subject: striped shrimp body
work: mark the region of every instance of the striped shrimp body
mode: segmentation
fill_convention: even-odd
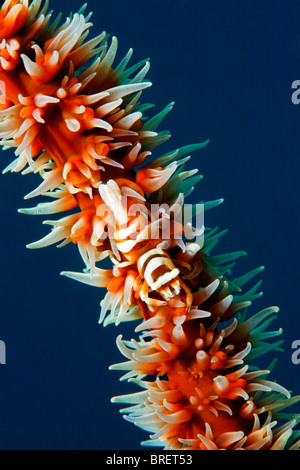
[[[187,287],[182,282],[179,277],[180,272],[178,268],[176,268],[171,259],[165,252],[157,248],[154,248],[142,255],[138,260],[137,267],[140,274],[151,291],[156,291],[167,301],[179,294],[182,287],[187,291],[188,291]],[[141,291],[141,296],[142,300],[146,301],[148,297],[143,288]]]

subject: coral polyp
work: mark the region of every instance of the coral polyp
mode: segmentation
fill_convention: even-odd
[[[261,295],[258,282],[245,288],[264,269],[260,267],[231,280],[231,266],[245,251],[215,255],[211,253],[225,232],[203,226],[203,214],[222,203],[221,199],[189,205],[184,202],[201,178],[195,170],[183,170],[192,152],[205,148],[209,141],[183,146],[160,156],[155,149],[170,138],[169,132],[159,130],[160,124],[173,107],[173,102],[149,119],[146,115],[153,105],[141,103],[142,92],[152,85],[146,78],[150,66],[148,60],[130,66],[132,49],[116,64],[118,41],[104,32],[92,39],[88,39],[91,15],[85,13],[85,6],[61,23],[60,16],[53,20],[47,1],[42,7],[41,0],[6,0],[0,11],[0,80],[5,84],[6,96],[0,112],[0,136],[3,149],[14,149],[15,158],[3,172],[39,173],[41,181],[24,199],[43,196],[48,200],[33,207],[20,209],[20,213],[45,216],[64,213],[56,219],[43,220],[53,228],[43,238],[28,245],[32,249],[71,243],[76,244],[84,264],[82,272],[63,271],[63,275],[83,283],[108,289],[102,301],[99,322],[106,325],[138,320],[137,338],[129,341],[118,335],[117,346],[126,360],[110,367],[124,373],[123,378],[143,389],[111,400],[129,406],[121,410],[124,418],[152,434],[144,443],[169,449],[198,450],[236,449],[259,450],[298,449],[300,445],[296,428],[300,414],[290,415],[283,410],[300,400],[276,382],[268,380],[270,369],[259,369],[250,362],[267,352],[276,353],[282,343],[276,339],[282,330],[272,331],[268,329],[279,309],[272,306],[253,314],[252,303]],[[101,268],[103,260],[110,260],[110,269]]]

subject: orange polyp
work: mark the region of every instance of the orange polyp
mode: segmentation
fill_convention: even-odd
[[[96,213],[92,210],[89,211],[87,210],[78,215],[78,221],[80,220],[82,226],[74,231],[71,231],[70,237],[73,242],[73,243],[77,243],[80,241],[89,241],[92,233],[92,221],[95,214]]]
[[[218,375],[218,376],[214,378],[214,380],[213,387],[215,392],[219,394],[223,394],[227,392],[228,391],[230,387],[230,383],[227,377]]]
[[[60,99],[64,99],[66,98],[68,94],[66,90],[63,88],[59,88],[56,93],[57,97]]]
[[[109,145],[104,143],[99,143],[95,145],[95,149],[98,155],[101,156],[107,156],[107,155],[109,151]]]
[[[12,70],[17,64],[19,60],[19,56],[18,52],[17,52],[20,47],[19,41],[15,40],[10,40],[6,41],[4,38],[0,44],[0,56],[8,62],[8,65],[6,65],[5,70]]]
[[[198,349],[202,349],[204,346],[204,340],[201,338],[197,338],[194,342],[195,347]]]
[[[219,360],[217,356],[214,355],[211,359],[210,362],[210,368],[213,370],[218,370],[223,368],[223,364],[221,360]]]
[[[84,188],[86,186],[90,186],[90,184],[92,180],[92,173],[90,178],[84,174],[83,173],[80,167],[82,163],[81,160],[74,157],[73,159],[68,161],[72,167],[68,172],[65,178],[65,180],[71,183],[75,186],[83,187]],[[93,172],[94,176],[93,180],[97,178],[96,174]]]
[[[92,109],[88,107],[83,114],[84,121],[85,119],[87,122],[92,120],[93,119],[95,114],[94,110],[92,110]]]
[[[114,277],[109,283],[107,287],[108,291],[110,292],[117,293],[121,286],[123,286],[124,282],[124,278],[122,277],[117,277],[119,278]]]
[[[242,417],[246,419],[252,419],[254,414],[256,410],[256,406],[254,404],[252,400],[248,400],[248,401],[242,404],[239,414]]]
[[[24,106],[20,112],[20,117],[25,118],[31,117],[33,112],[36,108],[35,106]]]
[[[212,332],[207,332],[204,339],[205,345],[206,346],[211,346],[212,343],[214,338],[214,333]]]
[[[223,393],[222,392],[222,396],[225,398],[228,398],[232,400],[234,400],[240,397],[241,396],[239,392],[242,388],[243,390],[247,383],[245,379],[239,379],[229,383],[230,384],[229,389]],[[228,379],[228,374],[226,378]],[[246,393],[245,391],[245,395],[247,395]]]
[[[62,122],[56,114],[57,113],[53,113],[48,121],[47,126],[41,126],[38,138],[41,144],[47,151],[57,164],[59,166],[65,163],[69,156],[71,156],[75,154],[77,150],[81,151],[81,143],[80,139],[74,139],[74,135],[67,129],[63,121]]]
[[[136,174],[136,182],[145,193],[151,193],[159,189],[165,184],[168,179],[165,175],[166,171],[165,169],[159,167],[154,170],[150,168],[146,168],[139,170]]]
[[[15,0],[8,1],[10,2],[5,2],[0,11],[0,19],[1,37],[6,38],[10,37],[12,35],[22,27],[25,23],[27,16],[27,8],[19,3],[19,2]]]
[[[203,370],[208,368],[210,364],[210,358],[208,354],[204,351],[200,350],[196,353],[196,358],[198,366]]]
[[[223,351],[218,351],[213,355],[215,356],[222,362],[224,362],[227,358],[227,354]]]

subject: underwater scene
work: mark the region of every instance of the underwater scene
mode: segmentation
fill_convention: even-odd
[[[300,4],[291,0],[165,0],[89,1],[85,7],[81,1],[5,0],[0,11],[0,101],[1,187],[0,390],[0,450],[125,450],[156,449],[209,450],[226,449],[269,450],[298,449],[300,410],[300,330],[299,273],[300,205],[299,184],[300,162]],[[163,233],[164,222],[191,211],[197,229],[176,222]]]

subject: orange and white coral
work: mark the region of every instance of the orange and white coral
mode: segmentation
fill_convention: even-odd
[[[0,11],[0,79],[5,83],[6,99],[0,110],[0,139],[4,149],[15,148],[15,159],[4,171],[40,174],[43,181],[24,198],[43,196],[51,199],[32,208],[19,209],[24,214],[45,215],[69,212],[59,219],[43,221],[53,228],[44,238],[30,244],[28,248],[38,248],[57,243],[61,246],[71,242],[77,245],[85,265],[82,273],[64,272],[67,277],[95,286],[108,288],[101,305],[100,322],[118,324],[123,321],[143,320],[136,328],[139,338],[124,342],[120,335],[116,343],[127,360],[110,368],[126,371],[123,377],[142,387],[144,391],[114,398],[113,401],[131,404],[123,412],[127,420],[151,432],[151,439],[145,443],[173,449],[213,450],[218,449],[294,449],[299,447],[298,432],[292,430],[300,419],[298,414],[292,419],[281,411],[300,400],[278,384],[267,380],[268,370],[251,370],[247,362],[267,351],[279,350],[279,342],[271,342],[281,331],[269,332],[267,328],[278,309],[273,307],[248,317],[248,308],[258,296],[259,282],[243,294],[242,287],[260,272],[261,268],[229,281],[231,263],[245,252],[211,256],[211,251],[223,234],[214,229],[206,229],[204,246],[197,238],[203,227],[196,227],[179,217],[186,214],[184,201],[200,178],[196,170],[182,171],[190,153],[205,146],[208,142],[186,146],[150,160],[153,150],[169,138],[168,132],[156,130],[164,117],[173,108],[173,103],[148,120],[143,116],[151,106],[140,104],[141,93],[152,84],[144,79],[149,69],[148,60],[129,67],[132,50],[115,66],[118,41],[114,36],[109,45],[105,31],[89,41],[90,15],[85,16],[84,7],[60,25],[60,16],[52,21],[52,14],[47,12],[47,1],[41,9],[41,0],[6,0]],[[102,269],[99,265],[107,256],[112,261],[112,269]],[[202,204],[206,211],[223,201],[217,200]]]

